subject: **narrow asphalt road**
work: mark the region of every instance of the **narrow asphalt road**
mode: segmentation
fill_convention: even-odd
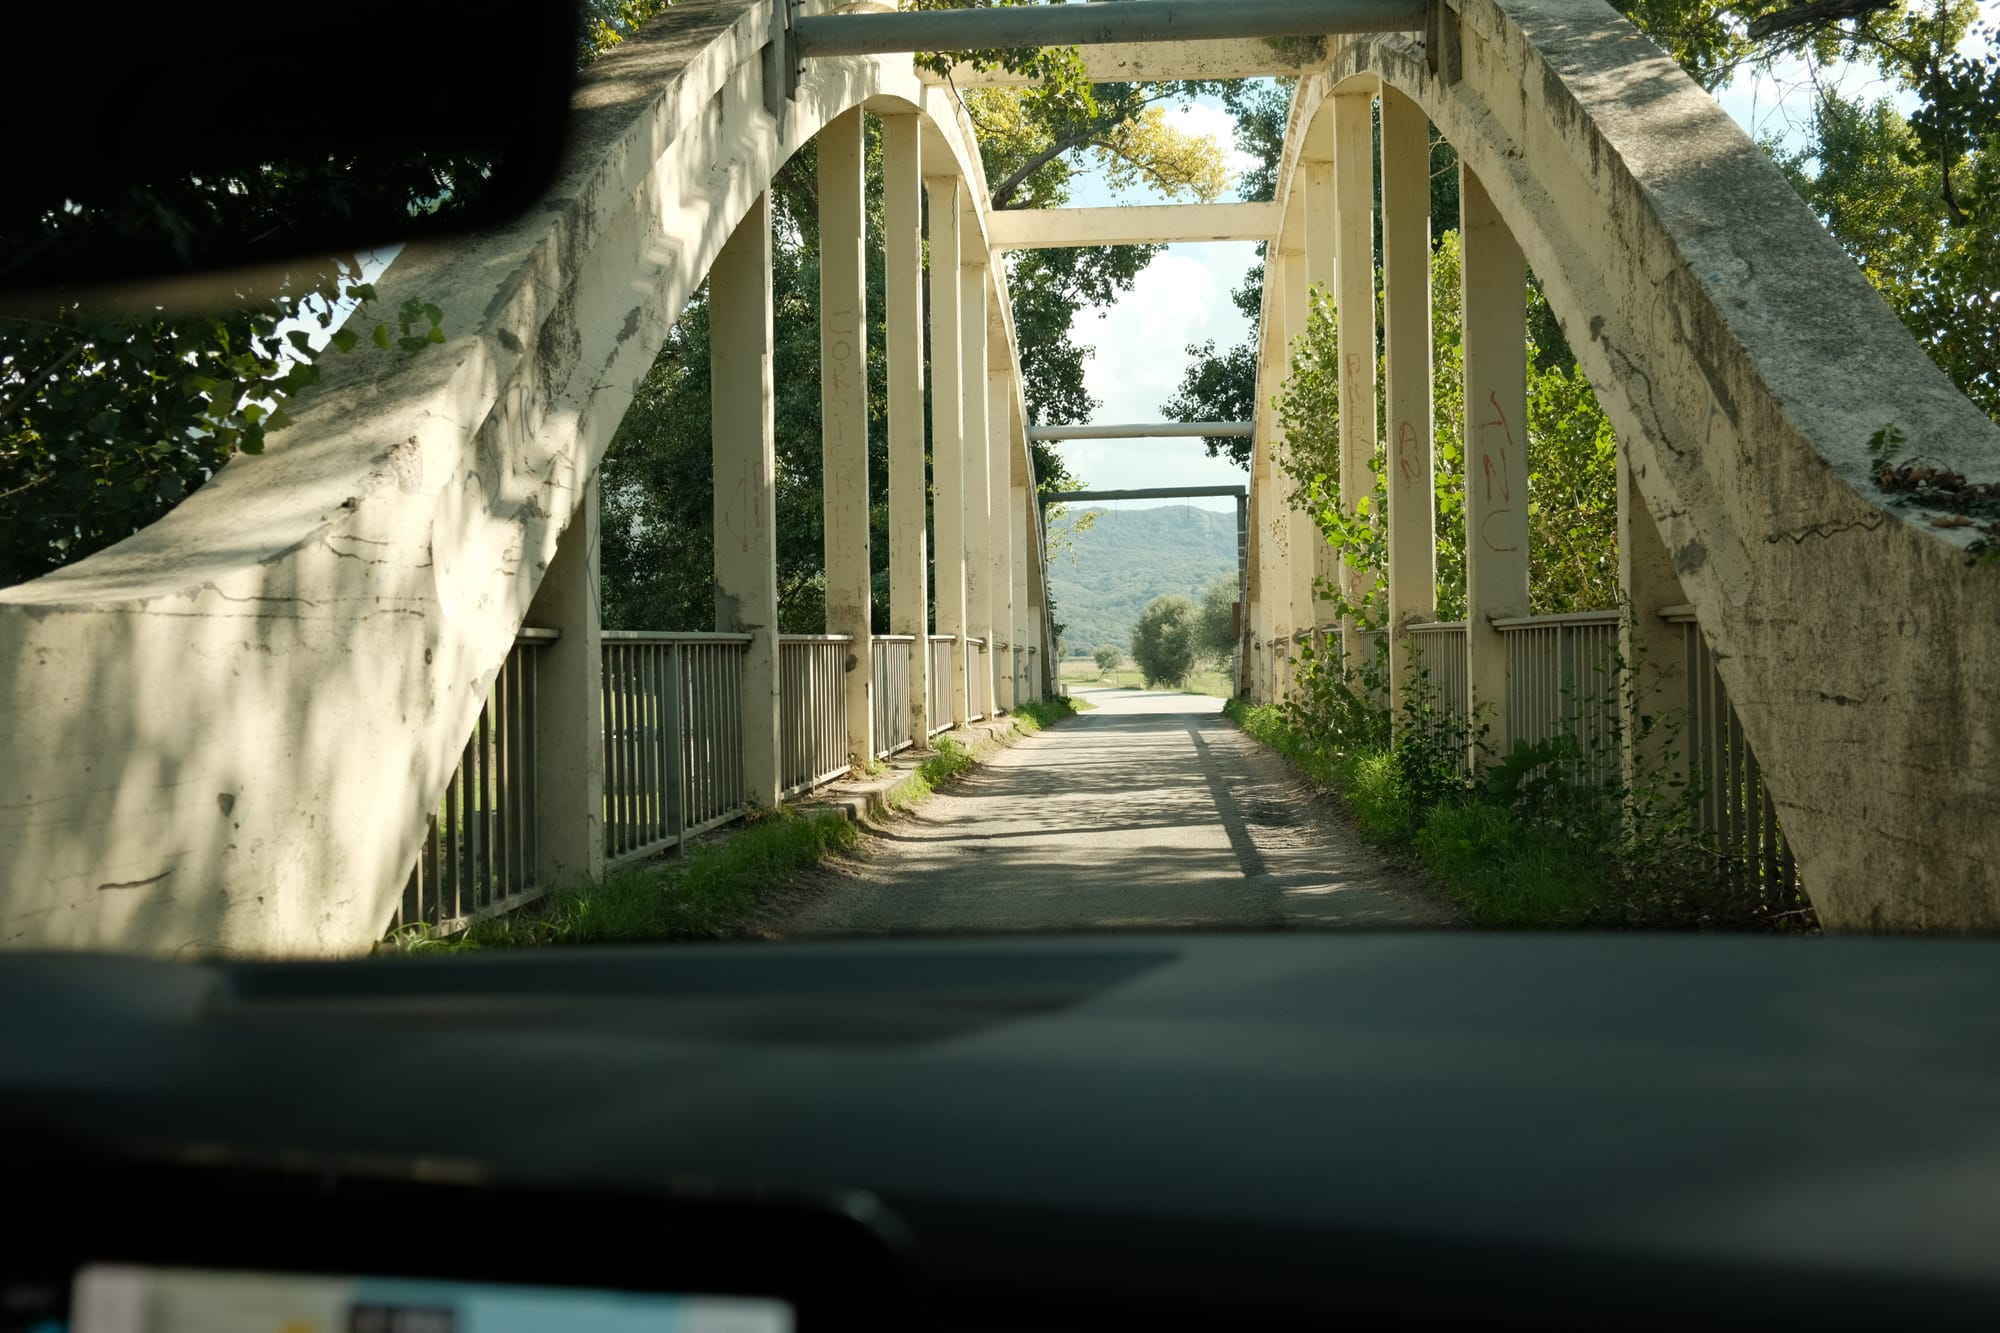
[[[1013,745],[891,827],[866,836],[860,857],[830,869],[808,901],[775,926],[780,934],[1111,928],[1239,928],[1416,926],[1446,923],[1452,914],[1324,811],[1278,759],[1220,715],[1220,701],[1206,696],[1118,689],[1076,690],[1096,708]]]

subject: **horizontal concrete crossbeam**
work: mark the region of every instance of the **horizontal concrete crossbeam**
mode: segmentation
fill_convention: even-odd
[[[1088,78],[1093,82],[1145,82],[1188,79],[1215,80],[1261,77],[1296,77],[1325,58],[1325,52],[1309,41],[1275,45],[1255,37],[1217,40],[1111,44],[1079,47]],[[1039,83],[1039,78],[996,66],[980,69],[967,63],[952,67],[949,82],[956,87],[1022,87]]]
[[[1247,487],[1240,485],[1225,486],[1200,486],[1166,487],[1114,490],[1085,490],[1050,493],[1040,497],[1043,507],[1054,504],[1090,501],[1214,497],[1229,497],[1241,500],[1247,498]]]
[[[1029,428],[1028,435],[1032,441],[1049,441],[1072,439],[1114,440],[1148,438],[1223,437],[1250,437],[1254,432],[1254,422],[1176,422],[1038,426]]]
[[[961,51],[1123,43],[1181,42],[1211,38],[1320,37],[1332,34],[1421,30],[1425,15],[1425,0],[1232,0],[1227,5],[1208,0],[1126,0],[1115,9],[1060,5],[806,16],[792,22],[791,37],[800,58],[875,55],[940,50]]]
[[[1225,203],[995,211],[988,220],[988,244],[995,250],[1226,241],[1269,241],[1277,236],[1282,224],[1282,208],[1274,203]]]

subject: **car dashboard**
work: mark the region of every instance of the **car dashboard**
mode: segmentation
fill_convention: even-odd
[[[505,1329],[1080,1328],[1141,1321],[1164,1327],[1454,1327],[1992,1325],[2000,1314],[2000,952],[1982,941],[1382,933],[849,940],[284,963],[25,954],[0,958],[0,1137],[20,1239],[0,1262],[0,1330],[75,1330],[171,1333],[256,1277],[317,1299],[325,1326],[396,1333]],[[612,1301],[630,1323],[602,1322],[587,1300]]]

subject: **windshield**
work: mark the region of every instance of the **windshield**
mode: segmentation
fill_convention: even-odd
[[[1179,929],[1983,929],[1992,924],[1994,559],[2000,528],[2000,150],[1993,8],[1737,20],[1653,6],[1580,33],[1561,15],[1439,42],[1448,75],[1417,74],[1394,32],[965,51],[802,26],[790,76],[734,33],[756,6],[588,5],[568,156],[542,203],[508,226],[216,279],[201,302],[58,291],[0,314],[0,709],[13,762],[0,777],[0,914],[14,946],[308,956],[838,935]],[[5,236],[18,256],[83,235],[171,259],[390,190],[415,215],[449,214],[488,166],[423,158],[283,165],[65,203]]]

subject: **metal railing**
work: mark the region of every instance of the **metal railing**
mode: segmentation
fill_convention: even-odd
[[[541,895],[536,874],[536,670],[538,650],[558,637],[555,630],[523,629],[498,674],[437,810],[431,814],[426,839],[408,878],[392,931],[420,923],[445,932],[460,929],[473,918],[508,910]]]
[[[871,647],[873,679],[873,744],[876,757],[886,757],[912,745],[908,699],[910,684],[911,654],[917,641],[914,635],[874,636]]]
[[[1408,630],[1418,672],[1421,697],[1429,710],[1440,719],[1449,719],[1462,728],[1466,723],[1469,691],[1465,621],[1429,622],[1410,626]]]
[[[965,641],[969,651],[969,673],[967,689],[968,720],[978,720],[986,716],[989,702],[986,697],[990,684],[990,676],[987,667],[987,640],[968,636]]]
[[[1505,750],[1567,734],[1577,742],[1581,756],[1576,777],[1597,784],[1615,781],[1621,773],[1619,671],[1620,611],[1612,610],[1494,620],[1493,628],[1504,635],[1507,646],[1507,736],[1500,738]]]
[[[740,683],[749,634],[603,632],[602,709],[605,852],[611,862],[644,858],[735,817],[744,811]]]
[[[930,736],[950,729],[952,722],[950,678],[954,657],[955,636],[947,635],[930,635],[930,648],[932,658],[927,701]]]
[[[850,766],[847,747],[847,704],[844,676],[853,638],[845,635],[781,635],[779,645],[782,795],[790,797],[848,772]]]
[[[1688,704],[1684,737],[1690,777],[1700,798],[1694,812],[1698,832],[1723,859],[1733,885],[1740,890],[1760,889],[1779,911],[1804,903],[1797,865],[1779,826],[1776,811],[1711,653],[1690,609],[1669,608],[1662,617],[1683,627],[1684,665]]]

